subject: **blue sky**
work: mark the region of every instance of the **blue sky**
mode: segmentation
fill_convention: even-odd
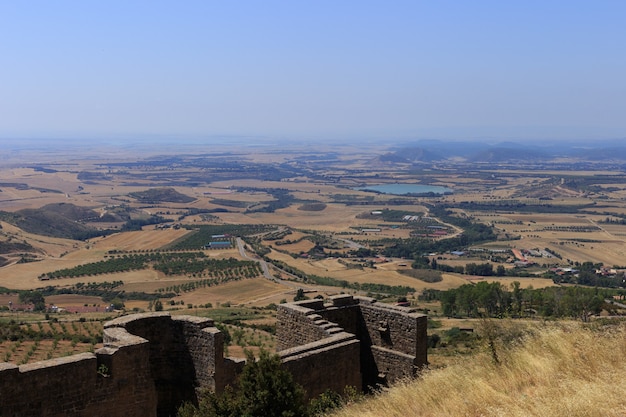
[[[500,1],[324,1],[116,1],[22,1],[0,0],[0,137],[82,137],[89,138],[173,135],[194,137],[232,135],[307,138],[535,138],[568,139],[626,138],[626,1]]]

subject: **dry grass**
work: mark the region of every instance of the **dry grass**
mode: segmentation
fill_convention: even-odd
[[[64,294],[60,295],[52,295],[46,297],[46,304],[53,304],[59,307],[73,306],[94,305],[109,305],[104,303],[100,297],[83,295],[79,294]]]
[[[351,231],[350,226],[359,226],[364,222],[355,216],[363,212],[363,208],[358,206],[348,206],[341,204],[328,204],[325,210],[319,212],[298,210],[298,206],[292,206],[288,208],[278,210],[274,213],[252,213],[246,216],[260,223],[269,224],[275,223],[280,224],[287,224],[292,227],[297,228],[303,228],[336,232],[343,231]]]
[[[313,248],[315,244],[309,240],[302,240],[296,243],[292,244],[279,245],[281,246],[276,245],[276,247],[288,252],[298,254],[302,252],[307,252]],[[268,246],[273,246],[273,243],[269,242]]]
[[[179,294],[181,295],[172,299],[175,301],[181,301],[194,305],[211,303],[215,306],[228,302],[238,304],[244,304],[253,303],[256,301],[263,301],[260,305],[266,305],[273,302],[274,298],[282,299],[288,296],[290,290],[281,285],[263,278],[255,278],[225,283],[217,286],[212,287],[202,288],[192,292]]]
[[[92,245],[95,250],[107,251],[112,249],[129,251],[132,250],[139,250],[158,249],[176,240],[189,233],[187,229],[167,229],[165,230],[145,230],[113,234],[104,238],[96,239],[92,239]]]
[[[443,290],[455,288],[468,283],[466,279],[456,274],[442,274],[443,281],[435,283],[426,283],[418,279],[412,278],[397,272],[398,266],[398,262],[377,265],[376,269],[367,268],[361,269],[349,269],[344,265],[340,263],[338,259],[331,258],[319,260],[293,259],[291,256],[274,251],[269,254],[270,258],[282,261],[308,274],[330,277],[340,280],[346,280],[350,282],[383,284],[395,286],[399,285],[412,287],[419,291],[428,288]]]
[[[336,417],[399,416],[474,416],[567,417],[576,416],[601,417],[626,415],[626,380],[623,376],[626,371],[626,322],[598,329],[577,323],[559,323],[537,324],[519,345],[507,348],[498,345],[500,365],[494,364],[489,353],[484,352],[469,360],[462,358],[455,364],[443,369],[428,371],[418,380],[400,384],[374,398],[346,408],[332,415]]]

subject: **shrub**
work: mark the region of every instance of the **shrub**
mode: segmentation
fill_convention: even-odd
[[[248,416],[285,417],[307,416],[307,411],[304,398],[304,390],[294,383],[292,375],[281,367],[280,358],[265,351],[261,351],[257,361],[251,352],[246,352],[247,362],[239,378],[236,389],[229,388],[222,394],[204,393],[198,408],[188,403],[179,409],[178,417]]]

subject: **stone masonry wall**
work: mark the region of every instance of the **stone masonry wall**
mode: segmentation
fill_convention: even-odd
[[[427,319],[425,315],[416,313],[410,308],[392,306],[380,303],[371,298],[340,295],[331,298],[331,303],[325,304],[320,300],[303,301],[279,306],[277,329],[277,348],[281,356],[296,349],[301,349],[294,361],[313,364],[310,369],[304,365],[300,368],[293,364],[289,365],[297,381],[305,387],[318,387],[322,379],[332,380],[332,388],[341,391],[343,382],[339,376],[339,367],[350,374],[351,385],[366,390],[372,387],[389,384],[402,378],[415,376],[417,371],[427,364],[427,338],[426,329]],[[344,352],[333,336],[340,334],[353,334],[358,341],[359,351],[349,357],[342,356]],[[334,352],[336,359],[326,362],[315,357],[319,352],[317,347],[323,343],[325,353],[332,357]],[[353,366],[357,367],[361,379],[358,384],[353,384],[355,372],[344,369]]]
[[[361,383],[359,356],[360,347],[359,342],[353,334],[341,332],[321,341],[310,343],[306,345],[281,351],[279,355],[285,369],[291,372],[295,382],[304,387],[308,398],[313,398],[328,390],[342,393],[346,386],[360,387]]]
[[[347,332],[358,336],[359,328],[360,306],[359,301],[352,296],[348,295],[340,295],[331,298],[331,304],[325,305],[323,310],[316,311],[318,314],[328,321],[336,324]]]
[[[92,354],[88,353],[20,366],[0,362],[0,416],[68,416],[72,417],[102,415],[113,417],[155,417],[175,415],[177,409],[183,401],[197,402],[197,389],[206,388],[220,392],[226,384],[230,384],[241,369],[242,363],[223,358],[223,335],[213,325],[213,320],[186,316],[170,317],[169,313],[149,313],[121,317],[105,324],[104,337],[105,347]]]
[[[320,324],[315,322],[322,317],[315,315],[316,311],[323,308],[323,300],[315,300],[313,301],[303,301],[291,304],[282,304],[277,307],[276,342],[278,351],[318,341],[329,336],[325,329]]]
[[[213,320],[191,316],[181,316],[171,317],[168,312],[140,314],[122,317],[105,324],[105,331],[115,328],[123,328],[135,335],[150,340],[149,350],[151,373],[157,392],[157,417],[175,415],[178,408],[183,402],[191,402],[197,405],[199,389],[208,389],[219,392],[234,379],[236,374],[225,375],[226,366],[223,356],[223,335],[214,325]],[[236,372],[233,367],[229,372]]]
[[[6,363],[0,364],[0,415],[4,417],[30,416],[69,417],[104,415],[115,417],[152,417],[156,415],[156,391],[150,375],[150,368],[148,360],[148,344],[146,340],[127,334],[117,333],[117,344],[98,350],[95,354],[87,353],[19,366]],[[104,364],[107,370],[106,375],[98,374],[98,368]]]
[[[184,400],[197,403],[199,389],[221,392],[241,372],[244,362],[223,357],[224,337],[210,319],[187,316],[172,317],[166,312],[124,316],[105,324],[104,335],[105,347],[94,352],[18,366],[10,363],[0,363],[0,416],[85,417],[99,415],[111,417],[163,417],[173,415]],[[410,309],[381,304],[370,298],[342,295],[333,297],[327,305],[321,300],[310,300],[278,306],[277,315],[277,346],[283,365],[306,390],[310,398],[330,389],[340,392],[347,386],[362,388],[388,383],[407,376],[414,376],[418,369],[427,363],[426,317]]]
[[[379,303],[372,299],[359,296],[360,315],[360,328],[357,336],[362,342],[362,354],[361,361],[365,387],[374,387],[380,384],[385,385],[406,377],[414,377],[419,369],[427,365],[427,316],[416,313],[412,309]]]
[[[195,387],[198,383],[195,369],[190,350],[186,346],[182,325],[180,321],[173,321],[168,313],[149,313],[122,317],[105,324],[105,343],[107,329],[119,327],[125,329],[130,333],[149,340],[149,360],[151,368],[151,373],[157,392],[157,416],[164,416],[175,415],[178,404],[187,401],[197,403]]]

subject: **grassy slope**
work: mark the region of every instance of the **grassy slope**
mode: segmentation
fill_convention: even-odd
[[[601,328],[572,323],[551,323],[537,325],[518,343],[505,349],[502,338],[496,346],[501,365],[494,365],[491,354],[486,352],[471,359],[463,358],[447,368],[426,372],[420,380],[401,384],[367,401],[350,406],[333,415],[334,417],[403,416],[535,416],[539,417],[566,416],[606,417],[626,415],[626,333],[626,321],[620,324]],[[510,328],[503,333],[512,333]]]

